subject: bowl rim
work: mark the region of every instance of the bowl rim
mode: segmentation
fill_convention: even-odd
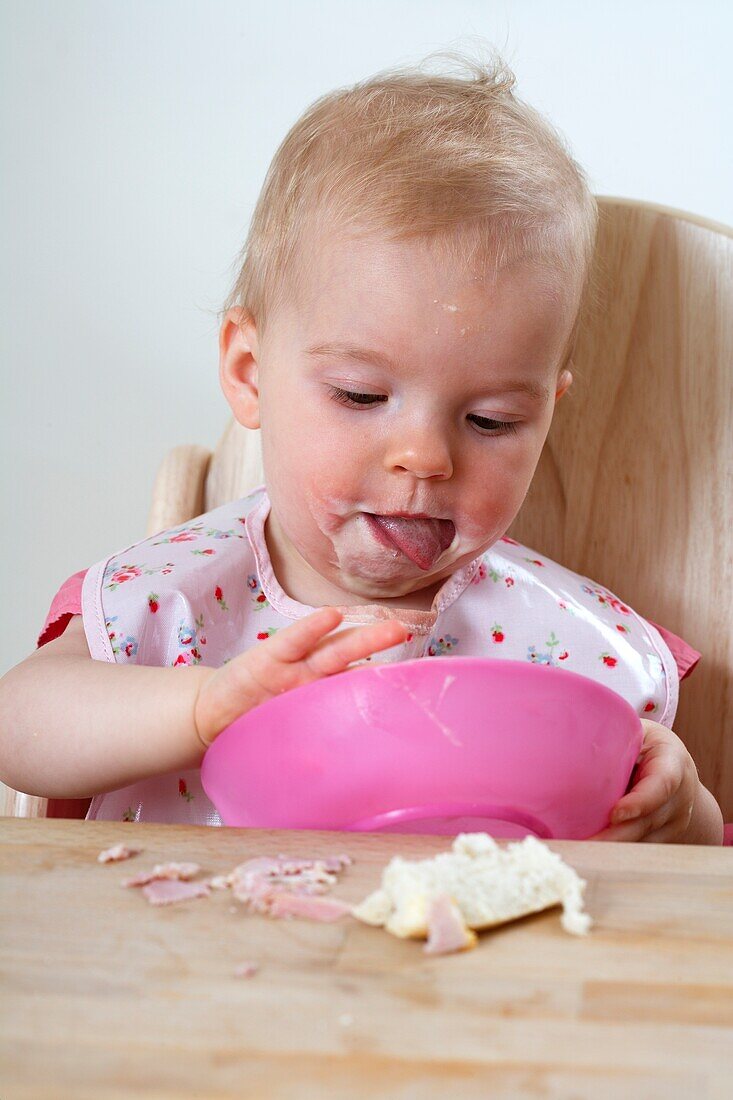
[[[492,671],[506,670],[510,673],[525,673],[532,669],[529,676],[540,675],[554,679],[559,683],[568,684],[568,679],[582,682],[583,687],[599,696],[599,702],[604,699],[619,713],[625,712],[630,721],[633,717],[641,728],[641,717],[627,699],[618,692],[594,679],[570,669],[513,659],[481,657],[466,655],[419,658],[374,664],[363,664],[326,677],[321,677],[275,696],[243,713],[222,729],[205,753],[204,760],[219,746],[220,750],[229,738],[225,736],[235,727],[243,732],[250,723],[266,719],[266,714],[274,708],[292,704],[293,698],[305,699],[305,693],[313,694],[322,691],[324,682],[367,674],[381,679],[398,675],[407,666],[427,667],[426,660],[430,661],[430,667],[443,666],[447,669],[459,665],[463,666],[490,665]]]
[[[490,665],[494,669],[509,667],[517,671],[531,671],[530,675],[540,674],[546,676],[572,678],[586,685],[590,684],[599,691],[629,709],[636,717],[640,717],[625,697],[618,692],[597,680],[571,669],[518,659],[464,655],[447,656],[443,655],[427,658],[411,658],[407,660],[362,665],[334,675],[343,676],[352,673],[370,672],[382,678],[390,670],[403,669],[407,666],[432,667],[437,664],[453,667],[457,664],[465,665]],[[320,683],[319,679],[292,690],[298,691]],[[326,677],[320,679],[332,679],[335,677]]]

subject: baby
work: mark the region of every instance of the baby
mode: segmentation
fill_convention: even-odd
[[[571,361],[578,318],[589,287],[598,211],[583,174],[547,121],[514,96],[512,72],[498,59],[491,65],[470,62],[463,76],[400,69],[322,98],[295,124],[274,157],[253,217],[238,279],[225,309],[220,332],[220,382],[238,423],[261,431],[266,487],[116,554],[67,582],[53,605],[36,652],[7,674],[0,685],[0,779],[19,790],[62,799],[94,796],[88,817],[220,823],[201,786],[198,770],[207,745],[237,716],[276,695],[368,659],[399,660],[449,653],[541,661],[591,676],[623,695],[643,718],[645,738],[631,788],[615,807],[602,839],[721,843],[722,817],[681,740],[672,731],[680,674],[671,650],[685,643],[638,616],[607,590],[505,537],[526,496],[558,401],[572,384]]]

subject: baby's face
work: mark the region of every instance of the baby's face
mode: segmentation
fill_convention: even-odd
[[[494,285],[479,272],[447,269],[423,241],[394,242],[375,236],[348,240],[335,237],[308,257],[308,285],[303,299],[280,306],[261,342],[251,324],[240,336],[256,362],[250,373],[253,395],[247,408],[255,409],[262,431],[263,457],[273,515],[270,529],[294,587],[317,574],[337,590],[369,601],[396,598],[434,586],[487,549],[509,528],[525,497],[551,422],[555,403],[572,378],[557,368],[575,316],[576,295],[559,291],[549,273],[523,266],[501,273]],[[228,392],[238,419],[255,427],[254,414],[242,416]],[[304,589],[290,594],[308,603]]]

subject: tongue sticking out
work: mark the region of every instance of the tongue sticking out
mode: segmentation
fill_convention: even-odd
[[[387,540],[424,571],[429,570],[448,546],[452,543],[455,533],[455,528],[452,521],[441,519],[417,519],[393,516],[374,515],[370,516]]]

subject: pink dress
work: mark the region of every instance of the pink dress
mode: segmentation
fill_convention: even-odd
[[[149,537],[71,577],[56,594],[37,644],[41,645],[62,633],[72,615],[81,613],[92,658],[110,663],[176,667],[195,663],[216,667],[313,610],[287,596],[274,574],[263,531],[271,503],[263,486],[242,500],[226,504],[179,527]],[[566,668],[600,681],[626,698],[640,715],[672,727],[678,700],[679,680],[692,670],[701,655],[672,633],[645,620],[607,589],[506,537],[443,582],[429,611],[390,609],[377,605],[345,606],[342,628],[394,617],[405,623],[411,631],[405,644],[367,659],[376,663],[454,654],[530,661]],[[198,768],[157,776],[93,798],[87,818],[219,825],[220,819],[201,786]]]

